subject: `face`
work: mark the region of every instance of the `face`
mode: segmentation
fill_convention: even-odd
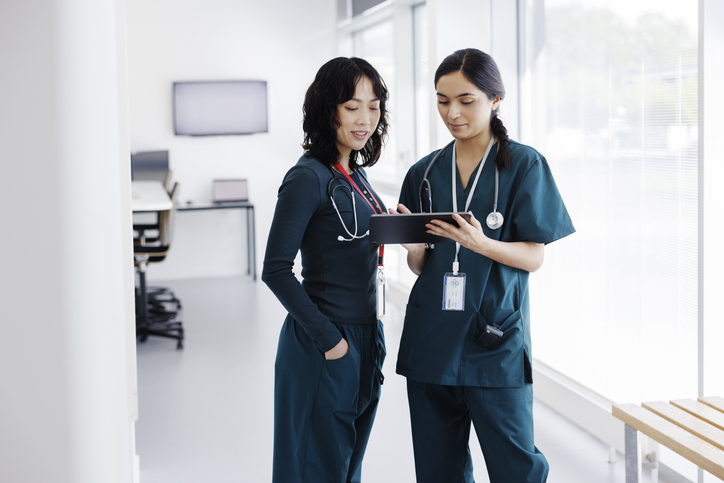
[[[357,84],[353,98],[342,104],[338,105],[337,109],[339,124],[337,131],[336,143],[342,159],[347,160],[352,150],[359,151],[364,147],[370,137],[376,131],[380,118],[380,101],[374,93],[372,83],[368,77],[361,77]]]
[[[437,91],[438,111],[443,121],[455,139],[462,140],[474,139],[478,137],[483,137],[487,138],[490,134],[490,122],[492,111],[496,109],[501,99],[497,96],[491,101],[486,94],[465,78],[459,70],[441,77],[436,86]]]

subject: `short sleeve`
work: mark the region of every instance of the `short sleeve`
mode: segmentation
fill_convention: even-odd
[[[525,174],[518,188],[511,211],[512,215],[513,237],[514,241],[529,241],[547,244],[576,232],[557,187],[550,168],[544,158],[539,156]]]

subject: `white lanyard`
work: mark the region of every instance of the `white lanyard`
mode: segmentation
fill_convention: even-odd
[[[476,189],[479,178],[483,170],[485,163],[495,141],[495,137],[492,135],[485,152],[465,203],[465,211],[467,212]],[[452,197],[453,211],[458,212],[457,206],[456,185],[457,178],[456,153],[455,146],[453,146],[452,161]],[[453,264],[453,273],[457,275],[459,268],[458,256],[460,248],[460,244],[456,242],[456,249],[455,258]]]

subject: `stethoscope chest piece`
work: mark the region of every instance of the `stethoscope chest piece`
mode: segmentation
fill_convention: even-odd
[[[503,215],[496,211],[492,211],[486,218],[486,224],[490,229],[495,230],[499,228],[503,225],[504,219]]]

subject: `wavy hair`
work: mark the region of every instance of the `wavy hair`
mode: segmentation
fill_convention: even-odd
[[[306,151],[305,155],[315,157],[330,166],[335,164],[340,154],[336,144],[337,130],[340,126],[337,107],[353,98],[358,81],[363,77],[370,78],[375,96],[379,99],[380,119],[376,129],[361,151],[352,151],[350,155],[350,167],[356,168],[373,166],[380,158],[382,147],[387,137],[388,117],[386,106],[388,91],[383,80],[377,71],[365,59],[338,57],[327,62],[319,69],[314,80],[306,92],[303,108],[303,121],[304,141],[302,146]]]
[[[440,78],[450,73],[461,72],[465,78],[488,96],[489,100],[493,101],[497,95],[501,100],[505,98],[505,88],[497,65],[491,56],[477,49],[469,48],[456,51],[444,59],[435,73],[434,82],[436,87]],[[495,162],[499,170],[509,167],[511,163],[511,158],[508,132],[499,116],[498,116],[500,103],[491,113],[490,127],[499,144]]]

